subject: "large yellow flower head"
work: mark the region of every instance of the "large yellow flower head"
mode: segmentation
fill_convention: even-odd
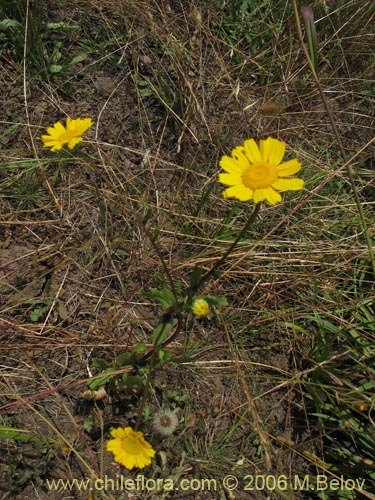
[[[60,150],[66,143],[70,149],[73,149],[76,145],[82,141],[82,136],[93,124],[92,119],[88,118],[80,119],[82,118],[72,119],[67,116],[65,128],[60,122],[56,122],[53,127],[48,127],[47,131],[49,135],[42,135],[41,137],[44,147],[51,147],[51,151],[54,152]]]
[[[106,449],[114,454],[114,460],[128,469],[131,470],[136,467],[141,469],[151,464],[151,460],[154,456],[156,452],[148,442],[143,438],[143,433],[134,431],[129,427],[124,428],[121,427],[111,430],[111,434],[114,439],[107,441]]]
[[[301,179],[288,177],[297,173],[301,168],[301,164],[296,158],[282,163],[285,152],[285,142],[269,137],[265,140],[261,140],[259,145],[252,139],[246,140],[243,145],[233,149],[232,156],[222,156],[220,165],[226,173],[219,173],[219,182],[229,186],[223,193],[225,198],[236,198],[242,201],[252,200],[256,203],[266,200],[273,205],[283,200],[278,191],[301,190],[305,182]]]

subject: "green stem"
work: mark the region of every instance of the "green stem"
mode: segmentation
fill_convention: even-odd
[[[260,207],[260,203],[257,203],[254,208],[246,223],[235,239],[220,259],[213,265],[211,269],[202,276],[193,288],[187,290],[186,295],[190,298],[196,293],[203,283],[207,281],[224,262],[250,227],[259,212]],[[181,330],[182,324],[181,312],[178,309],[174,311],[174,306],[164,314],[164,320],[163,322],[165,326],[171,322],[173,316],[177,317],[178,323],[175,330],[172,335],[167,338],[161,345],[163,349],[176,338]],[[150,357],[150,371],[155,363],[155,356],[159,343],[159,341],[164,331],[163,327],[154,343],[153,348],[142,357],[140,362],[143,364]]]
[[[135,430],[138,429],[141,422],[142,416],[143,411],[147,401],[150,387],[156,363],[156,353],[157,353],[160,340],[168,323],[170,322],[171,318],[164,317],[163,327],[154,342],[152,349],[141,358],[140,362],[141,366],[150,356],[149,369],[146,382],[144,391],[142,395],[142,399],[140,403],[137,416],[137,420],[135,426]],[[163,348],[175,339],[178,335],[181,330],[182,322],[181,317],[181,313],[177,317],[178,322],[175,330],[172,335],[161,344],[162,349]]]
[[[141,358],[140,363],[142,364],[150,357],[149,368],[145,387],[139,407],[135,427],[136,431],[139,427],[141,422],[142,414],[146,404],[149,392],[151,382],[156,362],[156,356],[158,349],[160,340],[168,323],[170,322],[174,314],[176,314],[178,323],[173,334],[162,343],[161,347],[164,348],[176,338],[181,330],[182,323],[181,312],[171,310],[164,313],[163,327],[154,342],[152,349]],[[223,255],[212,267],[212,268],[203,275],[193,289],[190,289],[188,293],[189,297],[193,296],[203,283],[207,281],[225,261],[254,221],[260,209],[260,203],[257,203],[254,208],[245,225]],[[151,242],[152,240],[151,235],[149,235]],[[157,250],[156,245],[154,245],[155,250]],[[163,259],[161,259],[162,263],[164,264]]]
[[[220,259],[215,263],[211,269],[201,276],[193,290],[190,290],[189,296],[191,297],[200,287],[204,282],[206,282],[225,261],[230,254],[237,245],[249,228],[254,221],[260,209],[260,203],[257,203],[254,208],[250,216],[245,225]]]
[[[141,223],[142,230],[144,231],[156,253],[163,267],[165,273],[169,282],[171,289],[176,301],[177,301],[178,296],[174,283],[172,276],[159,248],[154,238],[148,228],[147,228],[145,223]]]

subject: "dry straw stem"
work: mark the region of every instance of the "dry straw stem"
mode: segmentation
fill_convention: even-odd
[[[53,424],[51,420],[47,418],[40,412],[27,400],[18,394],[16,394],[17,399],[26,407],[33,413],[42,421],[47,425],[54,435],[56,435],[60,442],[64,443],[69,450],[74,454],[78,461],[89,474],[90,478],[95,481],[100,479],[99,471],[95,463],[95,461],[92,467],[89,462],[86,461],[83,454],[78,451],[64,435],[64,434],[59,431],[57,427]],[[114,496],[108,490],[106,493],[111,500],[116,500]],[[87,444],[86,449],[89,453],[94,458],[90,449]],[[11,385],[7,384],[9,389],[11,389]],[[73,423],[77,426],[73,417]],[[82,434],[80,431],[80,435],[82,438]],[[66,406],[63,407],[67,410]],[[70,412],[67,413],[71,416]]]
[[[92,158],[78,158],[78,170],[74,166],[61,169],[61,185],[51,184],[64,211],[61,220],[56,216],[52,222],[49,211],[41,212],[46,221],[37,221],[38,213],[26,212],[22,215],[30,221],[17,221],[15,211],[8,216],[14,221],[4,221],[6,231],[23,230],[28,226],[36,235],[50,241],[49,236],[55,236],[57,241],[51,250],[42,250],[43,261],[55,271],[53,293],[62,291],[61,300],[66,302],[73,321],[68,323],[54,322],[53,315],[37,324],[28,325],[29,330],[24,334],[10,332],[9,338],[15,337],[21,357],[26,350],[46,348],[51,362],[55,362],[53,354],[64,349],[71,358],[63,374],[64,380],[49,378],[51,384],[45,384],[31,392],[35,400],[27,402],[43,413],[41,406],[45,406],[45,418],[51,412],[46,403],[57,404],[57,408],[61,406],[55,392],[65,389],[61,394],[73,415],[80,422],[80,418],[70,406],[68,399],[73,395],[66,383],[73,379],[67,377],[79,378],[86,386],[85,374],[77,370],[82,370],[83,359],[77,367],[74,357],[82,356],[85,361],[89,350],[112,358],[117,352],[127,349],[144,334],[144,327],[151,314],[154,321],[154,306],[148,303],[133,316],[133,307],[140,302],[135,296],[137,288],[150,286],[153,275],[150,271],[166,275],[156,251],[148,242],[149,238],[138,227],[143,211],[143,202],[152,208],[152,217],[145,222],[155,241],[167,266],[171,271],[174,282],[183,281],[193,265],[201,265],[207,271],[214,265],[220,265],[220,259],[236,237],[242,226],[236,228],[237,220],[232,220],[233,226],[222,221],[222,212],[228,212],[228,204],[220,199],[216,183],[212,182],[217,163],[216,155],[218,148],[225,147],[225,143],[238,138],[228,134],[239,135],[250,131],[238,123],[234,129],[227,121],[229,108],[219,108],[216,116],[211,116],[212,104],[222,104],[235,77],[230,75],[232,66],[223,53],[219,53],[224,66],[228,68],[228,81],[220,70],[215,73],[198,75],[199,71],[190,78],[188,63],[184,68],[185,76],[180,69],[171,85],[172,90],[180,89],[182,98],[187,100],[181,108],[176,108],[165,98],[157,85],[158,55],[151,45],[137,44],[125,29],[125,38],[118,41],[125,44],[118,49],[124,51],[123,59],[132,68],[128,50],[134,48],[134,59],[140,54],[148,54],[156,68],[155,79],[150,78],[150,85],[163,103],[165,115],[171,116],[171,108],[178,123],[177,136],[172,136],[175,144],[179,133],[184,134],[180,141],[182,151],[187,154],[174,159],[165,148],[162,138],[169,144],[169,130],[161,119],[156,134],[145,138],[149,123],[156,117],[154,105],[146,102],[150,107],[144,107],[146,99],[139,98],[139,115],[124,124],[125,131],[138,120],[139,126],[133,134],[123,133],[119,145],[116,136],[105,135],[106,127],[110,130],[109,116],[115,115],[113,102],[117,92],[121,95],[121,84],[126,81],[124,74],[113,71],[111,75],[116,80],[113,91],[108,98],[95,103],[95,109],[102,110],[98,119],[96,135],[92,147]],[[342,209],[350,217],[354,228],[358,228],[358,217],[353,200],[348,202],[346,193],[337,193],[327,189],[327,183],[333,179],[332,188],[341,181],[341,167],[334,171],[325,172],[325,153],[328,157],[335,152],[324,149],[331,139],[330,127],[327,134],[309,136],[309,127],[303,127],[304,116],[298,123],[292,123],[291,117],[299,118],[299,111],[294,115],[293,106],[280,119],[280,126],[274,121],[269,126],[272,133],[281,135],[290,143],[301,142],[301,155],[305,154],[307,170],[314,159],[313,172],[319,172],[320,180],[325,179],[310,193],[306,190],[303,201],[286,201],[285,206],[272,211],[265,206],[260,225],[255,231],[261,235],[268,233],[265,238],[253,244],[250,238],[240,243],[228,257],[220,283],[224,293],[233,297],[233,307],[229,308],[227,317],[234,319],[233,325],[227,321],[227,329],[232,338],[233,347],[229,349],[224,333],[215,331],[216,321],[212,321],[208,326],[202,322],[190,335],[188,347],[195,348],[195,340],[201,348],[199,333],[202,333],[202,343],[210,344],[198,352],[199,361],[191,364],[191,373],[188,373],[188,366],[179,368],[167,367],[168,381],[176,374],[177,379],[171,387],[175,390],[181,390],[181,382],[187,384],[187,393],[191,398],[192,404],[201,406],[203,398],[192,391],[194,385],[201,389],[204,383],[205,373],[201,373],[201,367],[209,366],[208,377],[218,371],[225,377],[223,389],[218,391],[226,401],[221,408],[228,414],[227,422],[220,421],[221,412],[217,420],[217,428],[213,431],[212,448],[207,450],[212,457],[217,450],[217,442],[221,437],[220,433],[233,425],[233,417],[240,426],[239,437],[243,443],[244,456],[252,457],[255,452],[252,438],[248,434],[240,435],[243,423],[247,430],[257,428],[265,450],[260,458],[261,466],[266,469],[265,460],[272,461],[275,468],[280,453],[288,458],[288,448],[295,452],[296,460],[290,454],[290,466],[297,472],[300,465],[319,464],[319,455],[325,451],[322,438],[322,448],[314,441],[301,444],[289,442],[278,435],[282,426],[269,428],[267,404],[281,406],[293,416],[294,402],[303,411],[303,402],[292,400],[294,389],[303,396],[303,383],[316,373],[308,371],[301,380],[301,365],[279,364],[286,370],[274,372],[269,381],[270,367],[258,365],[252,376],[253,358],[259,352],[265,362],[264,345],[273,333],[283,349],[297,358],[294,350],[304,347],[306,342],[315,340],[313,331],[309,330],[306,337],[297,337],[294,344],[286,345],[287,339],[281,320],[291,321],[289,304],[293,301],[297,315],[295,324],[297,328],[302,315],[307,314],[316,303],[314,296],[303,289],[298,289],[298,284],[314,278],[310,266],[314,265],[324,275],[317,285],[318,292],[327,290],[328,300],[318,307],[330,309],[330,292],[336,292],[335,286],[337,282],[337,294],[346,290],[346,285],[350,286],[349,270],[355,269],[350,259],[364,259],[367,254],[366,245],[358,242],[358,235],[344,235],[342,239],[331,239],[328,228],[327,239],[316,231],[309,232],[310,224],[318,226],[321,214],[329,211],[331,206],[331,194],[339,217]],[[298,86],[301,82],[295,78],[297,96],[289,91],[291,100],[299,98],[307,119],[315,120],[314,110],[309,116],[310,110],[304,88]],[[201,155],[204,146],[196,145],[191,131],[198,136],[204,133],[203,118],[207,121],[214,142]],[[213,185],[210,195],[213,201],[191,215],[189,203],[194,201],[198,206],[203,183],[206,190]],[[275,87],[271,77],[267,85],[249,89],[249,99],[259,99],[257,92],[269,93],[273,97],[275,89],[281,88],[283,84],[277,83]],[[25,308],[19,309],[4,311],[8,318],[23,325],[17,329],[25,329]],[[126,20],[129,26],[134,22],[126,6],[133,10],[146,6],[146,2],[135,3],[122,2],[114,8],[126,7]],[[92,466],[81,442],[72,441],[72,437],[79,441],[76,430],[72,429],[72,435],[66,432],[65,436],[80,453],[85,452],[84,460]],[[4,409],[34,415],[22,400],[12,395],[11,403],[19,405]],[[226,454],[228,468],[232,467],[237,455],[233,440],[227,442],[230,453]],[[291,74],[299,65],[292,50],[289,58],[295,63],[288,74],[288,67],[283,74],[289,83],[298,72]],[[154,15],[154,39],[162,36],[163,19]],[[238,394],[234,400],[226,391],[231,382],[230,377],[236,378]],[[249,119],[253,133],[262,134],[268,131],[253,118]],[[202,29],[207,36],[202,38],[204,50],[208,51],[210,40],[209,24],[203,24]],[[172,56],[183,67],[184,47],[180,45]],[[100,402],[103,419],[107,419],[112,406],[105,400]],[[200,108],[206,115],[199,119],[200,127],[194,128],[196,121],[190,119],[189,113],[195,111],[198,116]],[[182,459],[176,446],[171,452],[170,463],[174,465]],[[87,211],[88,216],[81,219],[73,208],[78,199],[83,211]],[[240,337],[250,325],[263,336],[251,335],[245,338]],[[176,182],[168,193],[163,192],[169,173]],[[94,219],[98,212],[97,199],[101,204],[101,214],[105,219],[102,226]],[[49,372],[50,368],[37,361],[37,366],[44,369],[47,377],[56,377],[55,371]],[[227,126],[228,135],[219,138],[215,128],[216,122],[220,129]],[[295,238],[294,223],[306,228],[306,232]],[[165,19],[166,28],[163,40],[168,44],[167,38],[174,29]],[[126,242],[118,248],[125,249],[128,254],[124,257],[116,253],[119,240]],[[335,359],[330,356],[325,366],[328,370],[342,359]],[[11,367],[4,369],[4,375],[13,373],[13,380],[8,378],[15,388],[14,377],[18,375]],[[98,267],[89,267],[93,253],[99,256]],[[150,181],[143,192],[144,183],[137,184],[138,178],[142,181],[143,171]],[[183,2],[162,2],[160,9],[169,4],[173,8],[177,5],[184,6]],[[284,429],[293,433],[293,422],[288,420]],[[127,156],[135,163],[129,168],[122,160]],[[45,162],[45,173],[53,175],[54,169]],[[307,425],[315,430],[313,417],[307,416]],[[95,145],[102,154],[102,166],[97,160],[98,154],[94,151]],[[192,189],[183,193],[179,186],[190,187],[189,180],[193,180]],[[52,253],[54,247],[58,253],[50,261],[43,258]],[[17,389],[26,401],[28,393],[26,388]],[[212,275],[208,287],[213,289],[217,283]],[[239,88],[246,85],[245,78],[238,77]],[[80,174],[85,171],[86,182],[82,188]],[[259,302],[261,311],[256,318],[253,313]],[[30,117],[32,121],[32,101],[28,95]],[[261,298],[255,304],[251,299],[259,292]],[[106,19],[106,5],[110,3],[105,0],[102,19]],[[41,325],[45,325],[42,336],[36,337],[36,331],[40,332]],[[83,294],[83,303],[76,302],[77,294]],[[142,76],[142,71],[135,65],[134,74]],[[179,12],[178,23],[183,26],[184,18]],[[110,15],[107,19],[116,23],[120,19]],[[132,110],[137,115],[137,102],[135,98]],[[285,276],[283,269],[290,266],[290,275]],[[245,466],[251,471],[254,464],[246,461]],[[359,152],[349,160],[350,165],[358,158]],[[273,308],[273,294],[278,301],[277,308]],[[100,53],[92,64],[96,64],[102,60]],[[148,5],[153,12],[157,7],[150,1]],[[286,280],[291,288],[280,289]],[[93,453],[99,452],[100,443],[96,443]],[[189,446],[189,442],[184,443],[180,440],[182,449]],[[119,287],[116,278],[125,285],[126,295],[123,286]],[[243,220],[243,212],[238,212],[238,220]],[[238,293],[238,283],[242,288],[243,296]],[[313,84],[314,98],[319,92]],[[197,86],[198,78],[203,80],[202,86]],[[196,163],[191,167],[189,162],[192,157]],[[270,62],[277,63],[279,59],[275,56]],[[285,432],[284,438],[295,439]],[[10,350],[10,344],[3,346],[4,350]],[[98,426],[98,432],[104,428],[101,422]],[[197,54],[193,54],[194,63],[198,60]],[[38,233],[43,224],[45,233]],[[231,281],[234,276],[241,278],[235,282]],[[263,267],[257,264],[263,261],[267,264]],[[348,274],[340,273],[344,266]],[[219,359],[211,363],[212,355]],[[277,2],[278,7],[283,8],[282,2]],[[143,36],[141,29],[135,35]],[[90,293],[86,300],[85,289]],[[194,105],[195,97],[200,107]],[[239,349],[244,341],[244,351]],[[122,71],[127,72],[128,68],[123,66]],[[137,94],[136,81],[133,90]],[[80,272],[75,274],[75,265]],[[342,318],[338,318],[343,329]],[[147,74],[152,71],[148,65]],[[76,311],[76,304],[82,309]],[[80,0],[81,5],[89,4]],[[188,3],[185,11],[188,16]],[[337,247],[337,254],[334,259],[334,253]],[[27,260],[24,256],[21,265]],[[70,287],[72,293],[66,294]],[[288,232],[285,226],[293,230]],[[69,452],[75,462],[75,456]],[[150,12],[143,12],[144,17]],[[88,77],[95,77],[91,72]],[[171,14],[170,23],[174,20]],[[208,64],[207,72],[211,71]],[[189,81],[192,85],[189,91]],[[55,205],[51,199],[50,205]],[[318,125],[314,120],[313,126]],[[302,312],[298,312],[301,305]],[[307,215],[307,220],[302,218]]]
[[[90,458],[91,462],[96,474],[99,475],[99,468],[96,459],[82,430],[71,412],[68,408],[64,400],[61,395],[58,391],[55,393],[60,403],[73,426],[73,427],[77,432],[81,441],[85,448],[87,456]],[[38,375],[38,376],[42,378],[48,387],[49,386],[52,390],[54,388],[48,379],[32,362],[31,365],[32,367]],[[72,445],[70,448],[77,456],[81,454],[76,451]],[[53,431],[56,427],[52,424],[50,426]],[[64,441],[69,447],[68,440],[64,438]],[[40,414],[36,409],[35,411],[39,417]],[[44,422],[49,419],[43,418]],[[28,408],[33,405],[28,404]]]
[[[245,374],[244,374],[239,361],[229,332],[228,332],[226,323],[220,317],[220,322],[225,332],[226,338],[231,352],[233,356],[234,362],[238,376],[240,380],[242,388],[246,398],[246,405],[252,417],[252,421],[251,423],[254,429],[258,434],[260,443],[263,449],[267,470],[272,471],[272,459],[275,455],[272,444],[268,438],[267,433],[264,431],[260,417],[253,398],[250,393]]]
[[[331,469],[331,465],[320,458],[315,454],[307,450],[299,449],[297,444],[292,441],[279,436],[268,435],[269,437],[280,445],[288,449],[298,456],[302,458],[315,467],[316,467],[325,473],[326,476],[340,480],[342,477],[336,475]],[[354,487],[353,490],[354,491],[361,495],[361,497],[367,498],[371,500],[375,500],[375,495],[358,488],[359,487]],[[294,495],[293,490],[287,493]],[[294,499],[294,496],[289,497]]]
[[[54,394],[81,386],[87,386],[88,383],[103,377],[102,373],[87,379],[81,379],[67,384],[63,384],[56,387],[50,386],[50,389],[45,390],[27,398],[20,398],[16,397],[17,401],[0,406],[0,415],[7,414],[13,412],[18,409],[35,401],[39,401]],[[111,375],[121,375],[132,370],[132,366],[127,366],[118,370],[111,372]]]
[[[344,147],[337,127],[335,118],[332,110],[325,95],[324,90],[316,70],[314,63],[304,42],[298,9],[297,0],[292,0],[298,35],[301,45],[315,82],[326,111],[342,156],[353,194],[360,219],[368,250],[372,268],[374,279],[375,277],[375,258],[372,246],[371,236],[365,218],[352,170],[350,161]]]

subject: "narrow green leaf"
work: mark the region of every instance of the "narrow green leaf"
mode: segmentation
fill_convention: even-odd
[[[192,272],[190,276],[190,290],[194,291],[193,292],[193,293],[198,289],[201,282],[201,277],[203,274],[203,269],[199,267],[195,267]]]
[[[316,27],[314,19],[314,14],[312,8],[304,6],[301,9],[302,16],[305,24],[306,30],[307,42],[309,50],[310,57],[316,73],[318,73],[318,63],[317,40],[317,36]]]
[[[30,431],[23,429],[14,428],[6,426],[0,426],[0,439],[10,439],[18,441],[27,441],[42,442],[42,440],[36,436],[32,435]]]

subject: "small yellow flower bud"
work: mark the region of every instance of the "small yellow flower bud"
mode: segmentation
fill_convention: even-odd
[[[197,299],[193,302],[192,307],[192,313],[198,317],[208,316],[207,315],[209,311],[209,305],[205,299]]]

